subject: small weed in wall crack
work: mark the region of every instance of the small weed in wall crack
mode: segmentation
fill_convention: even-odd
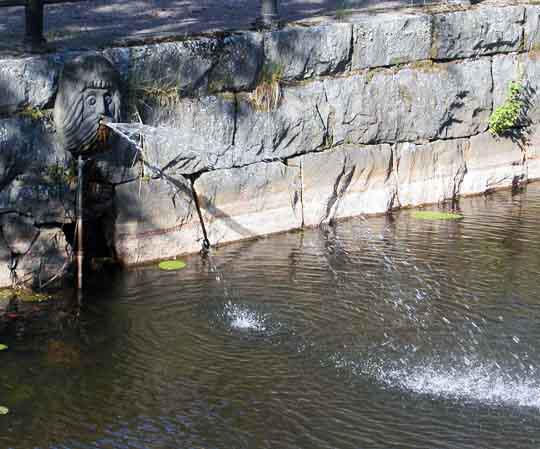
[[[515,128],[519,126],[522,120],[526,102],[524,96],[525,89],[521,80],[509,82],[508,93],[505,102],[496,108],[491,115],[489,119],[489,130],[491,134],[500,137],[510,135]]]

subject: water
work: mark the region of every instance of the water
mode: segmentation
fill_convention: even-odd
[[[12,324],[1,341],[10,345],[10,351],[0,354],[0,404],[10,408],[10,414],[0,418],[0,448],[28,449],[135,448],[534,448],[540,447],[540,227],[540,185],[532,183],[522,194],[503,193],[461,200],[462,221],[428,222],[415,220],[407,210],[385,217],[346,220],[333,227],[291,233],[233,245],[215,251],[206,259],[187,257],[188,268],[179,272],[162,272],[151,266],[114,274],[91,288],[80,311],[54,306],[25,331]]]

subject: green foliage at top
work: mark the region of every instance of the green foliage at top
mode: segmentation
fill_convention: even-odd
[[[455,220],[464,219],[463,215],[452,213],[433,211],[416,211],[412,213],[413,218],[424,220]]]
[[[519,119],[525,103],[523,96],[524,88],[523,84],[519,81],[512,81],[509,85],[507,97],[504,103],[495,109],[491,115],[489,121],[489,131],[496,136],[503,136],[506,134],[518,125]]]

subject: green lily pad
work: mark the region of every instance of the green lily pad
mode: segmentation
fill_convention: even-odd
[[[0,351],[7,350],[8,348],[8,346],[3,344],[0,344]]]
[[[454,213],[443,212],[433,211],[416,211],[412,213],[413,218],[424,220],[459,220],[464,218],[463,215]]]
[[[0,415],[5,415],[9,413],[9,409],[6,407],[0,406]]]
[[[167,260],[169,261],[164,261],[159,263],[159,268],[167,271],[178,270],[182,269],[186,267],[186,263],[180,260]]]

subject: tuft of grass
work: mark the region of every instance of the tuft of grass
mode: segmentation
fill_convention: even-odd
[[[412,214],[413,218],[421,220],[432,220],[430,221],[439,220],[459,220],[465,218],[460,214],[452,213],[436,211],[414,211]]]
[[[280,85],[283,75],[283,69],[279,65],[272,63],[264,66],[262,70],[258,85],[252,93],[250,93],[249,98],[251,102],[258,111],[268,112],[274,110],[277,108],[281,99],[281,89]]]
[[[504,103],[499,106],[494,110],[489,119],[489,130],[492,135],[500,137],[503,136],[508,135],[519,123],[521,115],[525,106],[524,91],[524,84],[520,81],[512,81],[509,83],[507,97]]]

